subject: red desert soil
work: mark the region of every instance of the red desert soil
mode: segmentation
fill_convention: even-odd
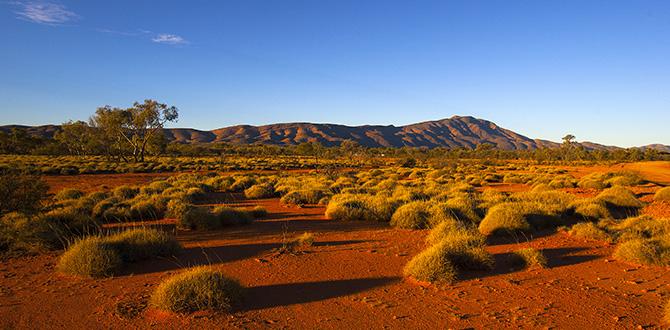
[[[493,272],[467,272],[463,279],[452,285],[421,285],[402,278],[402,269],[409,259],[423,248],[425,231],[395,230],[384,224],[365,222],[337,222],[324,219],[322,207],[285,208],[275,199],[240,202],[240,206],[255,204],[264,205],[271,213],[269,217],[249,225],[215,232],[178,232],[178,238],[187,248],[174,260],[155,260],[131,265],[123,276],[99,280],[71,278],[54,273],[57,253],[4,261],[0,267],[0,325],[4,328],[315,328],[331,329],[374,328],[556,328],[573,329],[598,328],[608,329],[658,326],[662,313],[662,304],[668,298],[670,275],[666,268],[634,266],[612,260],[613,246],[604,243],[574,239],[562,233],[523,239],[524,243],[492,242],[488,249],[495,255],[496,267]],[[180,316],[144,308],[151,293],[159,282],[186,266],[211,264],[239,280],[247,287],[245,299],[232,314],[200,313],[187,316]],[[508,263],[509,252],[525,246],[543,249],[549,260],[549,268],[537,270],[513,270]],[[315,244],[302,253],[279,255],[276,251],[285,235],[291,237],[306,231],[317,233]]]

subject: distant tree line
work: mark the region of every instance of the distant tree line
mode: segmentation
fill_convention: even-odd
[[[670,155],[651,149],[642,150],[638,148],[603,150],[588,150],[576,142],[574,135],[566,135],[560,147],[529,150],[502,150],[487,142],[472,148],[429,148],[425,147],[373,148],[363,146],[352,140],[343,141],[339,146],[326,147],[316,141],[287,146],[263,144],[259,145],[239,145],[216,142],[212,143],[169,143],[163,131],[164,125],[169,122],[175,122],[178,118],[178,108],[151,100],[146,100],[142,103],[135,102],[132,107],[124,109],[107,106],[98,108],[88,121],[70,121],[61,125],[61,129],[50,139],[30,135],[26,130],[15,128],[8,133],[0,132],[0,154],[70,155],[84,156],[89,155],[103,155],[115,162],[143,162],[147,156],[215,156],[219,157],[236,156],[264,157],[279,156],[304,156],[329,159],[343,157],[354,159],[379,159],[388,158],[405,159],[401,163],[411,166],[419,161],[437,163],[441,160],[470,159],[514,159],[544,161],[617,161],[670,160]]]

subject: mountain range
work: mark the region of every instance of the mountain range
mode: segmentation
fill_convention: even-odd
[[[222,142],[234,144],[259,144],[294,145],[306,142],[318,142],[326,146],[335,146],[346,140],[352,140],[364,146],[373,147],[440,147],[455,148],[459,147],[474,148],[478,145],[487,143],[504,150],[520,150],[559,147],[559,143],[550,141],[530,138],[499,126],[489,121],[468,116],[455,116],[446,119],[422,122],[403,126],[381,125],[350,126],[334,124],[306,123],[283,123],[258,126],[238,125],[207,131],[188,128],[167,128],[163,130],[169,141],[181,143],[201,143]],[[8,125],[0,127],[0,131],[8,132],[13,128],[24,129],[30,134],[50,139],[61,128],[56,125],[32,126]],[[590,142],[579,143],[587,149],[613,150],[619,148]],[[639,147],[643,149],[650,148],[670,153],[670,146],[657,144]]]

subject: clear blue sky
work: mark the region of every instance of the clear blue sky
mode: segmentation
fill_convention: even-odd
[[[590,1],[586,0],[536,1],[450,1],[241,0],[235,1],[72,1],[55,2],[0,1],[0,124],[47,124],[87,118],[99,105],[128,106],[134,101],[151,97],[180,108],[180,121],[173,126],[212,129],[230,125],[301,121],[349,124],[403,124],[445,118],[457,114],[483,118],[530,137],[558,140],[567,133],[575,134],[578,140],[625,146],[670,142],[670,1]]]

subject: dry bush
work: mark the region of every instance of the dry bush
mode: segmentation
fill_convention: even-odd
[[[340,194],[334,196],[329,202],[325,212],[327,218],[335,220],[349,221],[372,220],[374,217],[373,213],[368,206],[370,197],[369,195],[355,194]]]
[[[124,200],[131,199],[135,197],[139,192],[139,189],[133,187],[127,186],[119,186],[113,190],[113,195],[118,198]]]
[[[241,301],[243,288],[237,281],[226,276],[222,272],[206,267],[195,267],[173,276],[161,282],[153,294],[150,301],[151,305],[159,309],[179,313],[187,313],[205,310],[221,311],[225,312],[230,311],[233,305]]]
[[[216,218],[220,222],[220,226],[240,225],[252,223],[254,218],[250,211],[239,209],[234,208],[226,206],[217,206],[212,212]]]
[[[605,190],[596,196],[597,199],[601,200],[614,207],[625,208],[641,208],[643,205],[629,190],[623,187],[619,186],[615,186]]]
[[[47,197],[48,185],[38,177],[12,171],[0,169],[0,215],[11,212],[34,213],[40,210],[42,206],[42,201]]]
[[[541,251],[533,248],[523,248],[513,252],[513,263],[517,265],[521,266],[525,268],[547,268],[547,260]]]

